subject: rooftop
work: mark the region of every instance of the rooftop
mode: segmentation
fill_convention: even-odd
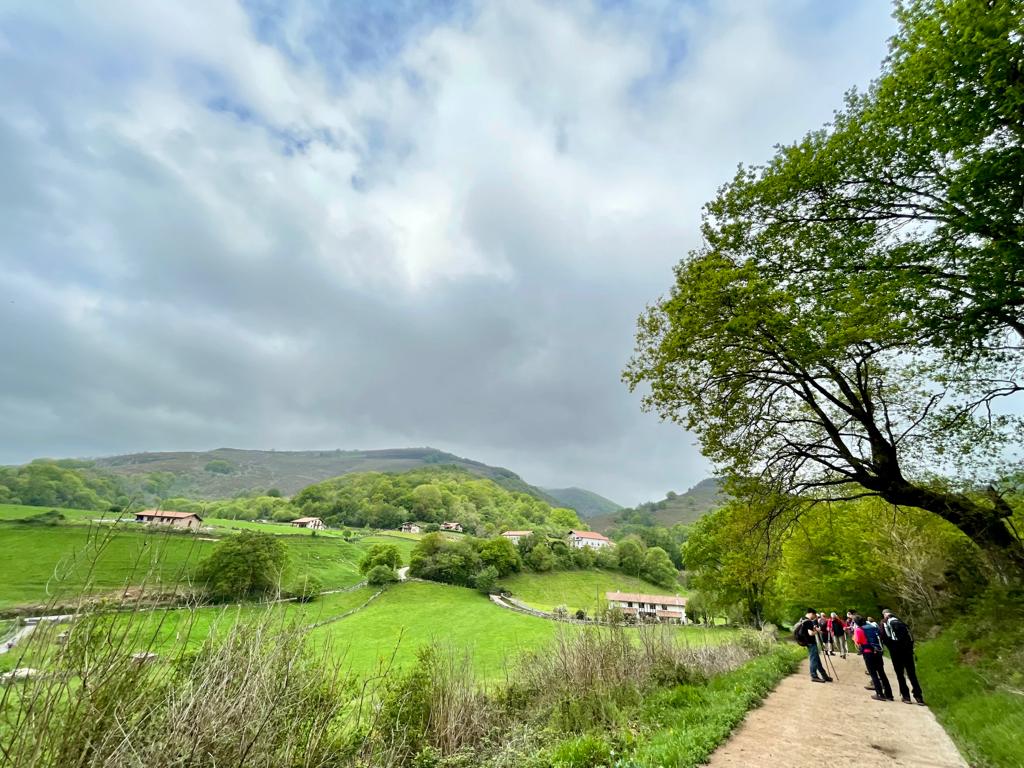
[[[202,518],[196,513],[148,509],[137,513],[136,516],[144,516],[165,518],[172,519],[181,519],[191,517],[195,517],[201,520]]]
[[[613,591],[605,593],[607,600],[612,601],[634,602],[665,605],[686,606],[686,598],[673,595],[657,595],[637,593],[627,593]]]
[[[609,541],[611,540],[602,534],[593,531],[575,530],[570,531],[570,536],[589,539]]]

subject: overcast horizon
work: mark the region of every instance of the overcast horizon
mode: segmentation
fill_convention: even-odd
[[[636,316],[673,284],[672,266],[699,242],[700,208],[742,163],[755,163],[828,120],[847,90],[875,77],[894,26],[888,1],[824,6],[811,0],[500,2],[331,2],[118,3],[107,0],[82,4],[15,2],[0,9],[0,163],[0,463],[138,452],[216,449],[345,450],[428,446],[510,469],[537,486],[587,488],[628,506],[687,489],[713,473],[687,432],[644,412],[618,378],[630,355]]]

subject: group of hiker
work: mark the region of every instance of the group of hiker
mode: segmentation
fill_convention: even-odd
[[[874,692],[873,699],[880,701],[894,701],[893,691],[885,671],[884,652],[887,648],[897,679],[901,700],[905,703],[925,704],[917,677],[914,656],[914,639],[909,627],[890,610],[883,610],[881,625],[872,617],[863,617],[856,611],[847,611],[845,619],[834,612],[828,614],[810,608],[804,617],[794,625],[794,637],[799,644],[807,649],[810,665],[811,681],[818,683],[834,682],[827,670],[821,658],[838,655],[846,660],[851,644],[858,655],[862,656],[871,684],[865,688]]]

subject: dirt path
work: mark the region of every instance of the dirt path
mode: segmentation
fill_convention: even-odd
[[[810,683],[807,660],[803,662],[799,672],[785,679],[765,700],[761,707],[751,712],[729,740],[714,753],[709,762],[711,768],[743,768],[756,765],[819,766],[841,763],[855,765],[884,765],[888,768],[968,768],[952,741],[926,707],[900,703],[897,690],[895,702],[875,702],[864,686],[869,683],[861,658],[851,654],[846,661],[832,656],[839,680],[831,684]],[[895,690],[896,680],[887,658],[886,671]]]

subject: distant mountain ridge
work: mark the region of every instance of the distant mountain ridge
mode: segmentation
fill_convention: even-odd
[[[730,498],[724,493],[722,480],[718,478],[708,478],[699,482],[684,493],[678,494],[671,492],[663,500],[641,504],[633,509],[625,509],[591,518],[587,522],[594,530],[605,531],[613,527],[625,518],[647,517],[655,524],[668,527],[681,523],[686,525],[693,524],[706,514],[724,505]]]
[[[596,493],[577,487],[567,488],[541,488],[542,491],[557,500],[561,506],[567,507],[575,510],[581,518],[586,519],[602,515],[612,514],[623,508],[621,505]]]
[[[90,461],[96,469],[127,479],[137,479],[149,493],[158,485],[160,497],[185,496],[201,499],[222,499],[245,493],[275,488],[285,495],[291,495],[312,484],[350,473],[371,471],[398,472],[429,466],[450,465],[491,480],[505,489],[529,494],[554,506],[564,506],[558,500],[527,482],[510,470],[489,465],[432,448],[431,447],[370,450],[277,451],[222,448],[208,451],[148,452],[96,458]]]

